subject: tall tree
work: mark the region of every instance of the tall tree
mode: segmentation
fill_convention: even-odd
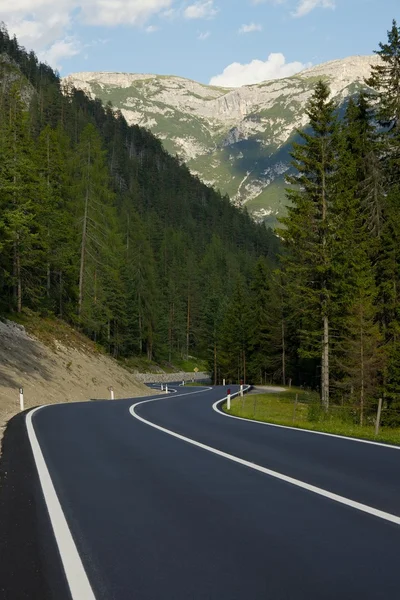
[[[286,179],[293,187],[286,192],[291,205],[288,209],[288,216],[280,221],[287,227],[280,231],[288,250],[285,260],[285,266],[289,276],[292,293],[301,315],[300,324],[301,334],[301,343],[300,352],[303,357],[314,358],[320,356],[321,366],[321,400],[326,411],[329,406],[330,378],[330,320],[332,313],[332,296],[331,292],[332,280],[331,247],[333,240],[331,233],[331,210],[335,195],[335,180],[337,168],[337,118],[335,112],[335,103],[329,99],[330,91],[325,82],[319,81],[307,108],[307,113],[310,123],[311,132],[298,132],[304,143],[300,144],[296,143],[293,148],[293,165],[298,173]]]
[[[7,254],[11,265],[10,275],[13,291],[13,309],[21,313],[24,298],[36,299],[39,293],[38,269],[40,269],[43,254],[42,233],[38,216],[42,196],[46,193],[40,180],[33,141],[30,134],[29,117],[16,84],[12,89],[5,107],[6,111],[2,116],[0,136],[0,186],[1,190],[0,207],[4,235],[3,250]]]
[[[78,316],[80,320],[86,320],[89,325],[89,329],[97,333],[109,320],[107,313],[107,301],[105,293],[105,282],[107,274],[107,267],[110,263],[112,254],[116,251],[115,243],[116,215],[112,205],[113,197],[109,184],[109,175],[105,160],[105,153],[101,145],[101,140],[93,125],[88,125],[83,132],[76,153],[73,191],[78,201],[76,205],[77,229],[79,244],[79,269]]]

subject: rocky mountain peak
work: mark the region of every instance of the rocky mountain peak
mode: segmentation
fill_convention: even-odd
[[[223,88],[207,85],[180,77],[145,74],[100,72],[85,72],[68,75],[64,82],[106,102],[110,101],[126,118],[129,123],[147,127],[162,140],[167,150],[182,157],[192,171],[206,182],[229,194],[235,203],[246,204],[256,217],[272,219],[285,210],[284,175],[289,168],[290,158],[289,153],[291,141],[297,129],[305,126],[307,122],[305,111],[306,103],[312,94],[317,80],[322,77],[329,83],[332,95],[339,103],[363,87],[373,65],[379,64],[379,56],[352,56],[311,67],[291,77],[238,88]]]

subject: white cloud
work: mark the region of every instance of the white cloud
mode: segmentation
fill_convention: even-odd
[[[146,33],[153,33],[159,30],[159,27],[152,25],[150,25],[145,28]]]
[[[253,22],[249,24],[244,24],[240,27],[239,32],[239,34],[245,34],[254,32],[258,32],[262,31],[263,28],[261,24],[257,24]]]
[[[252,4],[259,5],[257,4],[267,3],[277,5],[282,4],[286,2],[286,0],[252,0]]]
[[[205,31],[207,32],[201,32],[198,36],[198,40],[203,41],[204,41],[210,37],[211,33],[210,31]]]
[[[93,25],[104,25],[106,26],[124,24],[139,25],[143,24],[147,19],[164,9],[170,8],[173,0],[81,0],[80,3],[83,9],[84,18],[86,22]]]
[[[327,8],[334,9],[336,5],[334,0],[300,0],[294,13],[291,14],[295,17],[300,17],[304,16],[309,13],[316,8]]]
[[[190,19],[209,19],[214,17],[218,12],[214,5],[214,0],[199,0],[190,5],[184,10],[184,14],[185,18]]]
[[[40,60],[46,62],[61,71],[62,67],[60,60],[79,54],[83,48],[77,39],[70,37],[72,38],[67,38],[57,41],[50,46],[49,49],[39,53]]]
[[[224,69],[223,73],[214,77],[210,81],[210,85],[225,87],[240,87],[244,85],[250,85],[273,79],[279,79],[291,76],[311,66],[311,63],[305,64],[298,61],[287,63],[282,53],[271,53],[266,61],[254,60],[247,64],[233,63]]]
[[[155,15],[164,13],[172,8],[176,0],[56,0],[0,0],[1,8],[1,18],[6,24],[11,34],[16,34],[20,43],[30,49],[35,50],[41,58],[58,68],[60,60],[77,54],[84,46],[70,35],[73,27],[79,23],[103,26],[131,25],[136,26],[144,26],[149,19]]]
[[[297,0],[297,5],[295,10],[291,13],[293,17],[301,17],[306,15],[316,8],[327,8],[334,9],[336,6],[336,0]],[[264,3],[267,3],[275,5],[279,5],[287,3],[287,0],[251,0],[252,4],[256,5]]]

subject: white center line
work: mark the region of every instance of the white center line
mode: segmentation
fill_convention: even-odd
[[[143,423],[173,437],[197,447],[234,462],[274,478],[285,482],[318,495],[381,519],[395,524],[400,526],[400,517],[339,495],[297,479],[261,466],[202,443],[177,433],[145,419],[138,414],[135,409],[140,406],[147,403],[159,401],[162,398],[154,398],[134,403],[129,410],[132,416]],[[204,389],[191,393],[174,395],[173,397],[185,396],[202,392]]]

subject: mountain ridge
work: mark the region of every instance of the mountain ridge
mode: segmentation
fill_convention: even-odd
[[[307,126],[306,104],[318,79],[325,78],[330,85],[332,97],[340,104],[365,85],[364,79],[369,76],[371,64],[379,63],[380,57],[356,55],[310,67],[290,77],[235,88],[210,86],[178,76],[112,72],[82,72],[69,75],[63,79],[64,86],[80,89],[93,98],[100,98],[104,103],[111,102],[115,109],[119,109],[129,123],[147,127],[161,140],[168,151],[181,157],[192,172],[205,182],[228,194],[235,204],[247,206],[257,219],[266,219],[272,223],[276,216],[285,212],[284,176],[290,167],[290,147],[297,130]]]

